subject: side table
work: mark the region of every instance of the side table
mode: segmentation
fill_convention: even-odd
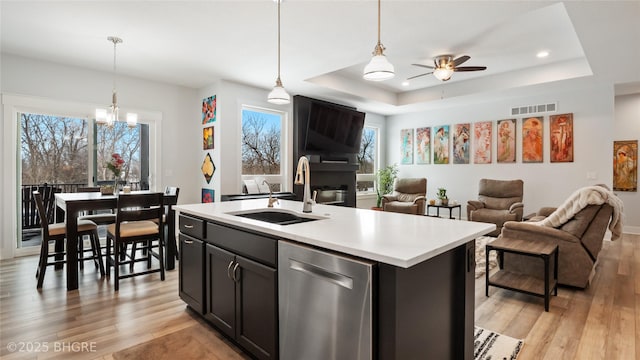
[[[557,297],[558,273],[558,245],[541,242],[535,242],[511,239],[507,240],[500,238],[486,245],[486,296],[489,297],[489,286],[493,286],[537,296],[544,298],[545,311],[549,312],[549,303],[551,290]],[[544,279],[529,275],[507,271],[503,269],[504,257],[505,252],[541,258],[544,263]],[[499,271],[490,276],[489,271],[489,255],[490,251],[497,251],[500,265]],[[549,278],[553,270],[553,279]]]
[[[434,217],[440,217],[439,215],[439,211],[441,208],[448,209],[449,211],[449,217],[450,219],[454,219],[456,218],[452,216],[452,211],[457,208],[458,210],[458,219],[461,219],[461,206],[460,204],[454,205],[433,205],[427,204],[426,216],[432,216],[434,215],[429,215],[429,212],[430,208],[436,208],[437,213]]]

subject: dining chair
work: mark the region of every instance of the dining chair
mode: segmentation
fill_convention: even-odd
[[[163,193],[156,192],[154,193],[128,194],[120,194],[117,201],[116,222],[107,227],[107,242],[106,257],[107,261],[106,274],[110,277],[110,267],[114,268],[114,290],[119,291],[119,280],[126,278],[160,272],[162,282],[165,278],[164,255],[164,242],[163,217],[164,212]],[[121,253],[130,244],[138,244],[140,248],[147,250],[147,257],[138,259],[130,256],[128,261]],[[133,264],[140,261],[147,261],[147,270],[135,272],[133,270]],[[129,273],[121,274],[120,265],[130,264]],[[152,257],[158,258],[159,268],[152,268]],[[153,251],[153,246],[148,246],[157,240],[157,252]]]
[[[61,265],[66,263],[65,241],[66,237],[66,223],[59,223],[49,224],[47,218],[42,197],[38,191],[34,191],[33,194],[40,219],[42,232],[42,237],[39,261],[36,273],[38,289],[42,288],[47,266],[56,265]],[[84,260],[94,260],[96,268],[100,269],[100,273],[104,276],[105,272],[101,254],[97,230],[97,226],[94,222],[87,220],[78,220],[78,243],[82,243],[85,235],[89,235],[93,256]],[[54,252],[49,253],[49,246],[50,242],[54,242]],[[52,256],[54,260],[48,260]]]
[[[115,213],[111,210],[101,210],[96,212],[92,211],[79,216],[77,220],[89,220],[94,222],[99,226],[103,226],[115,223]],[[84,261],[91,258],[84,258],[85,251],[83,247],[83,242],[79,242],[79,253],[78,260],[80,265],[80,269],[84,269],[83,268]],[[86,187],[78,187],[76,192],[100,192],[100,186],[88,186]]]
[[[165,242],[167,242],[170,236],[175,236],[175,234],[169,234],[169,216],[175,216],[172,210],[172,207],[177,201],[179,193],[179,188],[167,186],[164,191],[165,201],[163,219],[164,228],[166,232],[165,235],[166,235]],[[177,246],[175,241],[170,241],[169,244],[173,247],[172,251],[175,256],[176,260],[178,260],[178,255]],[[134,259],[138,250],[139,250],[134,242],[130,255],[130,258]],[[152,247],[157,247],[157,243],[155,246],[152,242],[147,244],[147,248],[143,249],[142,255],[146,255],[146,249]],[[167,204],[166,197],[175,196],[175,200],[174,200]],[[129,268],[133,268],[133,263],[131,263]],[[175,223],[175,219],[171,219],[171,220]]]

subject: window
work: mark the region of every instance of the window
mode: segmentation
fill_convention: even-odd
[[[135,190],[149,188],[148,180],[149,168],[148,157],[141,156],[144,152],[148,154],[148,124],[139,124],[133,128],[129,128],[125,122],[115,122],[113,127],[103,126],[96,126],[96,132],[95,155],[96,163],[94,177],[96,184],[102,184],[113,181],[113,174],[109,172],[105,165],[111,158],[112,154],[117,153],[123,158],[124,164],[122,172],[118,181],[123,184],[125,183]]]
[[[357,156],[359,165],[359,169],[356,176],[357,184],[356,184],[358,192],[375,192],[374,188],[375,174],[378,168],[378,128],[370,127],[365,127],[362,136],[360,150]]]
[[[272,191],[283,191],[285,186],[283,156],[285,154],[283,141],[285,132],[285,113],[269,110],[243,106],[242,111],[241,153],[242,157],[242,179],[245,184],[253,184],[253,180],[258,188],[257,192],[267,192],[263,185],[264,180],[268,181]],[[247,186],[246,192],[256,192],[255,186]]]

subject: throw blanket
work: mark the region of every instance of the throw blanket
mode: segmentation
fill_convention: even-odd
[[[606,203],[613,207],[613,213],[611,222],[609,224],[609,228],[612,233],[612,240],[618,239],[622,233],[622,221],[621,216],[623,212],[623,203],[612,191],[600,186],[590,186],[579,189],[572,194],[565,202],[546,218],[535,223],[542,226],[559,227],[575,216],[577,213],[588,205],[600,205]]]

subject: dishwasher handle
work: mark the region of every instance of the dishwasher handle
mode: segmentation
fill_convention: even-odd
[[[348,289],[353,289],[353,278],[337,273],[333,272],[318,266],[298,261],[290,258],[290,269],[306,274],[317,277],[324,280],[335,284]]]

